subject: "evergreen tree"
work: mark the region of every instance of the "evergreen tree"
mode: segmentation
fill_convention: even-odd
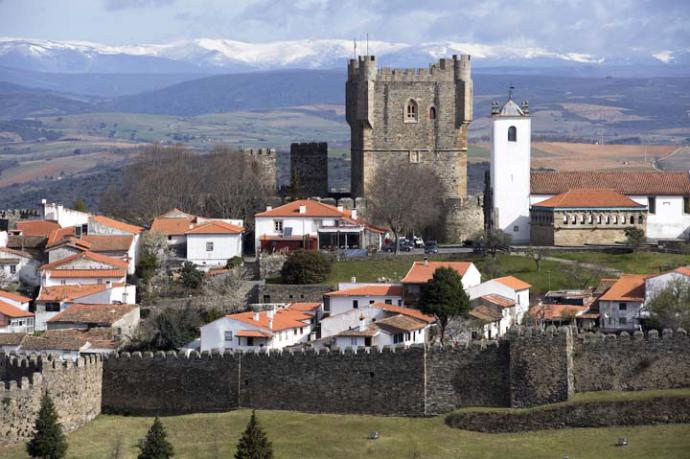
[[[435,271],[433,277],[424,288],[419,302],[421,311],[436,316],[440,327],[440,339],[443,344],[446,327],[450,318],[464,314],[469,310],[470,306],[469,299],[464,289],[461,276],[454,270],[449,268],[441,267]]]
[[[142,443],[139,447],[141,452],[138,456],[138,459],[166,459],[174,456],[174,450],[172,445],[166,439],[167,434],[159,418],[157,416]]]
[[[198,289],[201,285],[203,281],[203,273],[198,269],[194,263],[187,261],[183,263],[180,273],[180,279],[183,286],[189,289],[194,290]]]
[[[243,434],[238,443],[235,459],[273,459],[273,454],[272,445],[265,433],[259,424],[254,411],[252,411],[251,417]]]
[[[27,451],[29,456],[50,459],[57,459],[65,457],[68,445],[61,426],[58,421],[58,417],[52,400],[48,394],[44,393],[42,397],[33,437],[27,444]]]

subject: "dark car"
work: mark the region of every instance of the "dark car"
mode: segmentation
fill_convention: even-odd
[[[427,241],[425,244],[424,249],[424,253],[427,254],[437,254],[438,252],[438,246],[436,241]]]

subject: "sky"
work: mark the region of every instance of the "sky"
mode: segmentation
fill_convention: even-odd
[[[535,46],[561,52],[578,52],[596,55],[608,55],[628,50],[675,51],[690,48],[690,0],[355,0],[0,0],[0,36],[62,40],[76,40],[110,44],[164,43],[179,39],[202,38],[223,38],[251,42],[263,42],[279,40],[333,38],[362,39],[368,31],[371,39],[412,44],[445,41],[472,43]]]

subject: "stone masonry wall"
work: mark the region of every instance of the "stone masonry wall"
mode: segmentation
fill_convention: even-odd
[[[256,293],[256,297],[252,299],[254,303],[279,303],[302,302],[319,302],[323,301],[323,294],[334,290],[333,286],[317,284],[313,285],[299,285],[277,284],[264,284],[257,286]]]
[[[665,331],[661,337],[656,331],[650,331],[646,339],[642,332],[637,332],[632,336],[625,332],[619,336],[588,333],[579,335],[575,338],[573,355],[576,392],[603,391],[621,391],[663,389],[690,386],[690,339],[685,331]]]
[[[329,191],[328,184],[328,145],[324,142],[312,142],[310,143],[292,143],[290,149],[290,164],[291,176],[296,175],[298,182],[300,194],[305,197],[316,196],[327,196]]]

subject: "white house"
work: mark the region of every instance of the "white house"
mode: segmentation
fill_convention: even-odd
[[[437,269],[442,268],[447,268],[455,270],[462,279],[462,284],[467,292],[471,287],[481,284],[481,275],[479,271],[473,263],[463,261],[455,262],[431,261],[426,260],[422,261],[415,261],[406,275],[401,281],[403,285],[405,305],[412,305],[416,304],[420,297],[424,287],[432,278]]]
[[[642,312],[645,300],[645,285],[648,275],[634,274],[624,274],[599,298],[600,328],[606,331],[618,331],[622,330],[633,331],[640,328],[642,316]]]
[[[657,240],[689,239],[690,233],[690,173],[686,171],[652,171],[638,172],[596,171],[531,172],[531,122],[526,105],[520,107],[510,98],[500,110],[496,104],[492,110],[492,146],[490,174],[490,191],[487,197],[491,207],[490,224],[510,235],[515,243],[526,243],[530,241],[530,207],[553,197],[575,189],[609,189],[624,195],[647,208],[646,235],[648,239]]]
[[[101,215],[90,215],[88,222],[88,231],[84,239],[92,243],[92,251],[111,256],[121,257],[120,253],[126,248],[126,258],[129,263],[128,270],[128,274],[134,274],[136,266],[139,260],[140,252],[141,238],[144,228],[123,222]],[[111,251],[118,254],[110,254]]]
[[[292,310],[287,307],[275,307],[269,310],[261,311],[251,311],[226,315],[226,316],[201,327],[201,351],[232,349],[247,350],[252,350],[260,348],[273,349],[279,349],[308,341],[312,330],[311,320],[313,315],[297,310]]]
[[[401,306],[403,303],[403,288],[401,284],[352,284],[345,286],[347,288],[324,294],[324,311],[333,316],[354,309],[358,309],[376,303],[381,303]]]
[[[42,286],[35,302],[35,322],[36,330],[45,330],[50,319],[62,311],[66,310],[71,304],[128,304],[136,301],[136,286],[126,284],[114,284],[106,282],[99,284],[67,285]]]
[[[34,315],[29,309],[30,298],[10,292],[4,291],[0,291],[0,333],[33,333],[34,329]]]
[[[468,293],[470,300],[482,299],[482,303],[495,306],[502,312],[503,318],[500,322],[498,332],[498,336],[502,336],[510,327],[521,323],[524,316],[528,311],[530,303],[530,295],[529,290],[531,285],[513,276],[505,276],[486,281],[473,287],[469,288]]]
[[[224,266],[228,260],[234,257],[242,257],[242,234],[245,228],[220,221],[211,221],[197,225],[185,233],[186,239],[186,259],[198,266],[203,270],[207,270],[212,267],[217,266]]]
[[[38,269],[40,262],[32,257],[32,255],[27,252],[4,247],[0,247],[0,284],[5,284],[13,282],[20,282],[29,286],[38,286],[40,282],[40,278],[38,274]]]
[[[347,210],[342,207],[336,207],[317,201],[304,199],[293,201],[275,208],[269,207],[263,212],[255,214],[255,246],[257,251],[272,251],[303,249],[308,250],[348,248],[381,248],[385,230],[371,225],[359,217],[356,210]]]
[[[89,217],[88,213],[66,208],[63,205],[54,203],[48,203],[46,199],[42,199],[41,204],[41,216],[43,220],[48,220],[56,222],[61,227],[85,227],[88,225]]]
[[[85,251],[54,262],[43,265],[40,269],[41,275],[41,286],[46,286],[76,284],[104,284],[108,282],[115,284],[125,283],[127,274],[128,262],[118,259],[94,253],[89,251]]]

